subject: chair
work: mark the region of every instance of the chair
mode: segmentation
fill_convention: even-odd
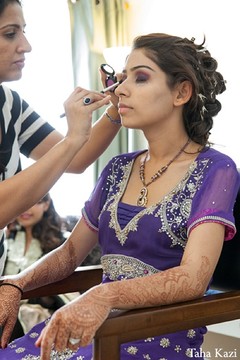
[[[235,289],[240,289],[240,190],[239,190],[234,208],[234,213],[235,221],[237,232],[234,238],[230,241],[224,242],[223,249],[218,263],[214,273],[212,285],[217,288],[230,289],[230,290]]]
[[[220,259],[213,277],[213,286],[225,291],[217,294],[206,296],[196,300],[158,307],[141,309],[128,311],[124,313],[107,319],[98,330],[94,339],[94,360],[120,360],[120,346],[122,343],[144,338],[178,331],[190,328],[234,320],[240,318],[240,192],[237,197],[234,211],[236,220],[236,225],[238,230],[233,240],[225,243]],[[24,293],[24,298],[40,296],[61,294],[65,292],[78,291],[82,292],[100,282],[102,274],[101,266],[97,265],[95,266],[86,266],[77,268],[75,272],[67,278],[56,283],[49,285]]]

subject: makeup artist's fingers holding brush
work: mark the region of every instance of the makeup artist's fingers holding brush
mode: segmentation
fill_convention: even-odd
[[[119,100],[117,96],[116,96],[114,92],[115,88],[114,87],[113,91],[109,91],[105,92],[105,91],[103,92],[111,96],[110,101],[115,107],[118,107],[118,104]],[[106,83],[107,75],[107,74],[102,71],[100,66],[99,70],[100,76],[101,81],[103,85],[103,89],[105,89],[107,85]],[[122,74],[115,74],[117,81],[121,81],[122,77]]]
[[[102,94],[98,92],[86,90],[78,86],[67,99],[64,103],[65,114],[66,114],[68,125],[68,136],[73,134],[85,136],[89,139],[91,128],[92,113],[103,106],[109,104],[110,96],[105,94]]]

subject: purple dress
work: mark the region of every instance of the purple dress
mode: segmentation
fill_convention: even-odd
[[[99,233],[99,240],[102,250],[103,282],[116,281],[138,277],[147,276],[179,265],[190,233],[198,225],[205,222],[216,222],[225,225],[225,240],[230,240],[236,232],[234,223],[233,212],[234,203],[240,183],[235,163],[227,156],[211,148],[200,153],[197,158],[190,166],[184,177],[176,187],[162,199],[154,205],[145,208],[122,203],[121,199],[128,181],[134,161],[139,152],[117,156],[110,161],[103,171],[92,193],[83,210],[83,216],[89,227]],[[187,330],[172,334],[166,334],[121,345],[121,360],[131,359],[136,360],[185,360],[196,357],[200,360],[204,358],[201,349],[206,327],[201,327]],[[34,343],[44,324],[39,324],[23,337],[12,342],[6,350],[0,350],[0,360],[39,360],[39,349],[35,348]],[[87,346],[74,353],[67,349],[63,354],[52,352],[51,359],[91,360],[92,356],[91,346]]]

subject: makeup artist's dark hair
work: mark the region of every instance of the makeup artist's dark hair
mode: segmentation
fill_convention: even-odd
[[[9,4],[16,3],[20,5],[21,7],[22,5],[20,0],[0,0],[0,17],[1,15],[5,9]]]
[[[226,90],[225,82],[222,75],[216,71],[218,65],[217,61],[213,58],[208,50],[204,47],[205,37],[201,45],[194,44],[195,39],[188,39],[161,33],[153,33],[134,38],[133,49],[143,49],[146,56],[159,66],[160,69],[167,75],[169,87],[172,89],[175,85],[187,80],[192,84],[192,95],[190,99],[184,106],[183,115],[185,128],[190,138],[197,143],[204,146],[208,143],[209,134],[213,124],[213,118],[221,109],[221,103],[216,99],[216,95],[220,94]]]

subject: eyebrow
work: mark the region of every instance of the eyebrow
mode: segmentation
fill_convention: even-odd
[[[154,72],[156,71],[149,66],[145,65],[138,65],[133,67],[129,70],[132,71],[134,71],[140,68],[145,68],[150,70]],[[126,73],[126,69],[125,69],[121,72]]]
[[[24,28],[26,27],[26,24],[24,24],[22,28],[20,25],[16,24],[12,23],[14,24],[8,24],[0,28],[0,30],[3,30],[10,27],[13,27],[17,29]]]

